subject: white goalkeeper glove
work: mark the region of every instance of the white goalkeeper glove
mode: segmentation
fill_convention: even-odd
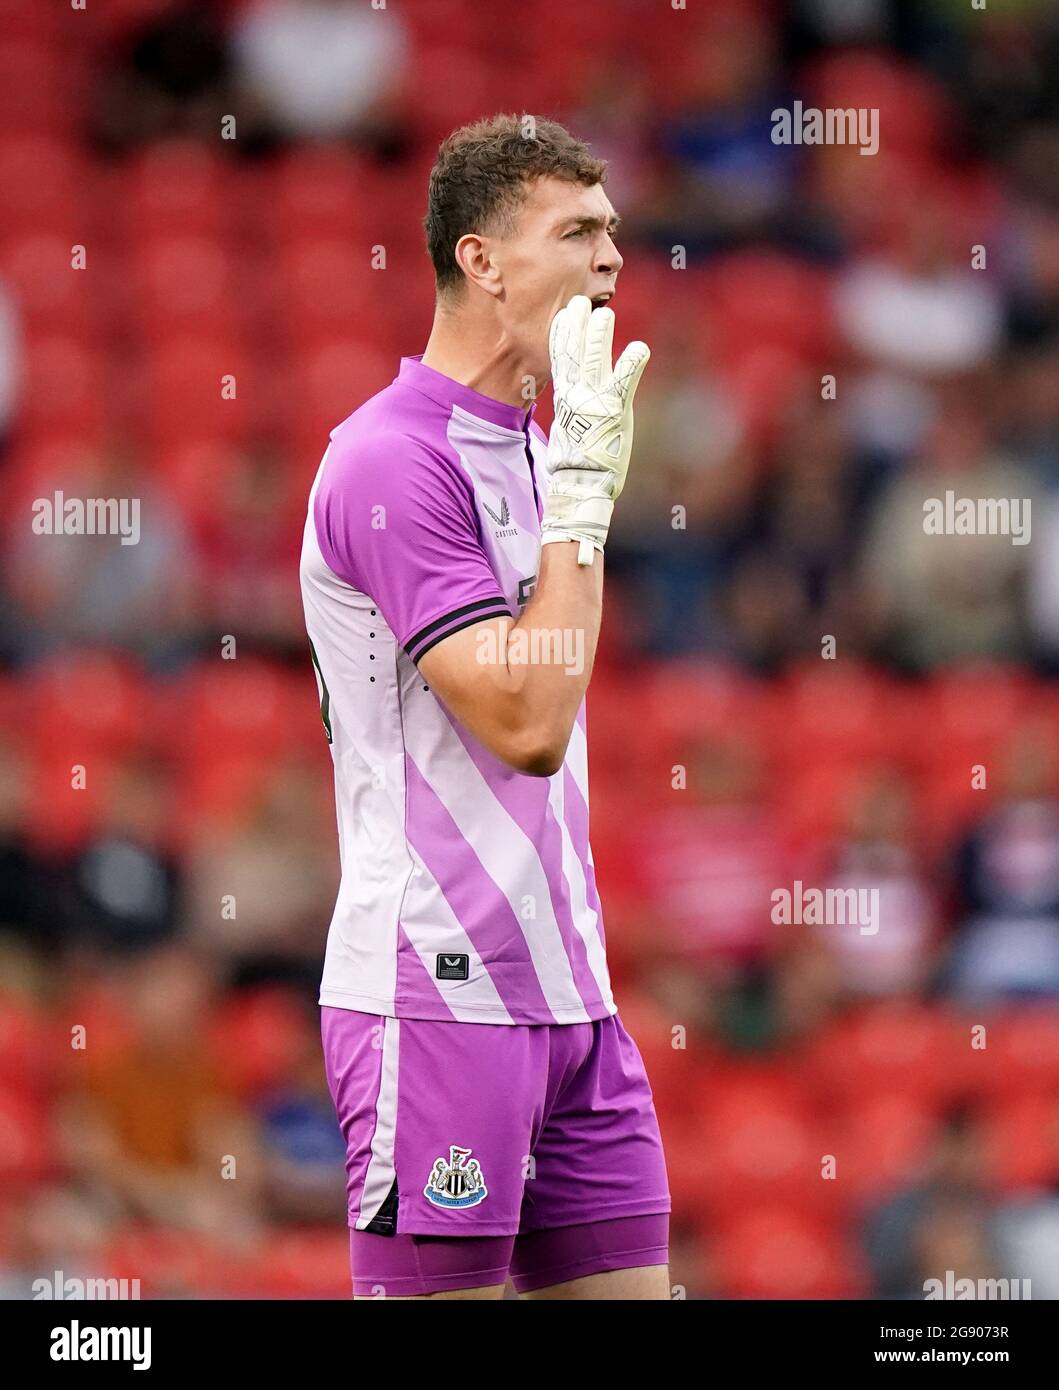
[[[549,484],[542,522],[542,543],[579,540],[578,564],[591,565],[595,549],[603,550],[616,498],[623,488],[633,443],[633,396],[651,350],[641,341],[630,342],[612,368],[613,311],[604,306],[593,310],[588,297],[578,294],[553,317],[549,341],[554,399],[554,421],[550,432],[546,465]]]

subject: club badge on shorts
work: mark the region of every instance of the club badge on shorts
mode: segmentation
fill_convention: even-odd
[[[427,1199],[436,1206],[449,1209],[470,1207],[478,1204],[488,1195],[480,1164],[477,1159],[470,1158],[471,1149],[450,1144],[448,1162],[442,1156],[436,1159],[424,1193]]]

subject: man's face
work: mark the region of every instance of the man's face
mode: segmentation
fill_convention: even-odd
[[[514,229],[508,237],[491,238],[493,255],[502,275],[502,290],[497,309],[506,333],[544,378],[548,375],[548,335],[552,318],[576,293],[588,296],[595,305],[605,302],[614,292],[617,274],[623,262],[612,238],[619,220],[601,185],[586,186],[549,176],[534,180],[517,215]]]

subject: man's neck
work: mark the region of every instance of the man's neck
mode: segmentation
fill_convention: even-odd
[[[546,378],[535,380],[528,361],[495,323],[477,319],[472,313],[458,314],[437,311],[422,359],[423,364],[491,399],[525,409],[546,384]]]

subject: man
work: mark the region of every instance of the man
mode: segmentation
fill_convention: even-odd
[[[667,1298],[668,1183],[651,1093],[637,1049],[620,1024],[611,993],[589,841],[584,699],[600,625],[604,539],[632,450],[632,397],[649,352],[633,342],[611,369],[612,297],[622,260],[612,238],[618,221],[602,186],[606,166],[556,123],[501,115],[457,131],[442,144],[430,181],[426,230],[437,281],[436,319],[424,354],[402,360],[398,378],[334,430],[311,495],[301,566],[304,605],[335,773],[343,875],[327,945],[320,999],[327,1074],[346,1144],[354,1297],[502,1298],[508,1277],[522,1296],[560,1298]],[[532,399],[552,375],[557,419],[548,441],[533,421]]]

